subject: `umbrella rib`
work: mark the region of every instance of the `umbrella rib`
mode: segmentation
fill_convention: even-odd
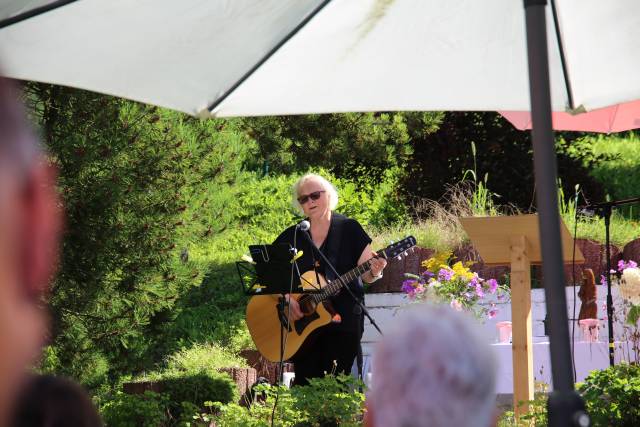
[[[324,0],[306,17],[295,27],[278,43],[268,52],[250,69],[235,83],[207,108],[210,113],[217,107],[230,95],[274,54],[289,40],[324,8],[332,0]]]
[[[574,103],[572,89],[565,58],[564,48],[561,35],[557,11],[554,0],[550,0],[554,24],[556,39],[558,46],[563,75],[568,98],[569,108],[571,110],[575,109]]]
[[[59,0],[50,3],[27,11],[0,21],[0,29],[4,28],[50,11],[74,2],[78,0]]]

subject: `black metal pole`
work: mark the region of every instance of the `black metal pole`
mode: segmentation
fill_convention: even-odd
[[[532,134],[537,207],[538,212],[546,306],[549,319],[549,334],[552,372],[554,392],[549,395],[549,426],[589,426],[589,419],[584,410],[584,404],[578,394],[574,391],[569,340],[568,318],[566,310],[566,298],[557,192],[557,169],[552,124],[545,9],[547,4],[546,0],[524,0],[525,10],[532,119]]]
[[[611,287],[611,264],[610,241],[610,222],[612,211],[612,206],[607,206],[603,208],[603,214],[605,225],[606,262],[607,296],[607,307],[608,339],[609,362],[610,366],[614,366],[614,344],[613,321],[613,303]]]
[[[58,8],[77,1],[78,0],[57,0],[32,9],[14,16],[5,19],[0,21],[0,29],[7,27],[26,20],[40,15]]]
[[[606,302],[607,306],[608,342],[609,360],[610,366],[614,366],[615,362],[614,332],[613,329],[613,317],[614,311],[611,287],[611,264],[610,241],[610,224],[613,207],[640,202],[640,198],[631,198],[622,200],[605,202],[588,205],[582,208],[588,210],[592,209],[604,219],[605,227],[605,241],[606,247],[605,251],[606,259],[606,267],[607,297]]]

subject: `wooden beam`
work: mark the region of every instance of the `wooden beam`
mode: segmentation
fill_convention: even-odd
[[[531,293],[530,260],[528,254],[528,247],[529,243],[525,236],[516,236],[511,238],[510,252],[511,256],[511,276],[510,280],[511,288],[512,332],[512,349],[514,384],[514,411],[517,418],[529,411],[528,401],[534,399],[533,355],[532,338]],[[521,406],[517,406],[520,402],[524,402]]]

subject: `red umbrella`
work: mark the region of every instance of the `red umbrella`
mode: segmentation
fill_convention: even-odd
[[[565,131],[578,131],[608,133],[612,133],[625,131],[633,129],[640,128],[640,100],[636,100],[590,111],[577,114],[573,114],[565,112],[552,112],[553,129]],[[500,114],[513,124],[513,126],[520,130],[532,129],[531,113],[527,111],[500,111]]]

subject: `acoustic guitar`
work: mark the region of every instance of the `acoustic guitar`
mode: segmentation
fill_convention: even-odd
[[[281,359],[281,335],[282,331],[284,347],[282,356],[283,360],[289,359],[298,352],[312,332],[332,322],[334,314],[327,300],[338,293],[344,286],[370,270],[371,259],[328,283],[324,277],[312,270],[308,271],[301,275],[302,286],[304,290],[316,290],[316,292],[294,294],[290,295],[297,300],[303,313],[303,318],[290,322],[287,317],[288,307],[281,310],[281,295],[264,295],[254,296],[249,300],[246,311],[246,321],[252,338],[257,348],[266,359],[275,362]],[[379,251],[377,256],[389,260],[400,256],[415,246],[416,242],[414,236],[410,236]]]

